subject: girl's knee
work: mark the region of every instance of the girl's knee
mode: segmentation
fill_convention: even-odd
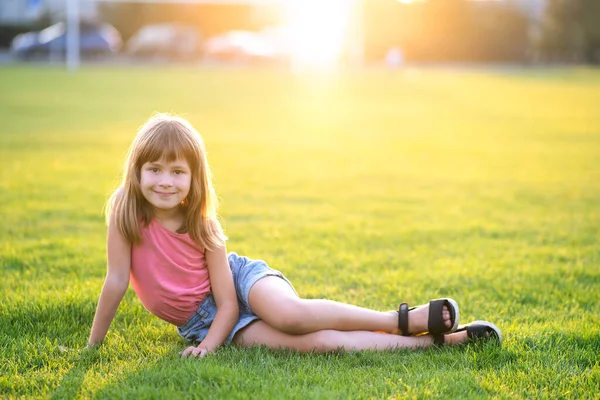
[[[309,316],[302,299],[298,299],[291,301],[286,301],[286,304],[281,304],[277,307],[274,308],[273,313],[267,321],[270,325],[284,333],[293,334],[300,334],[307,333],[309,329]]]
[[[340,333],[332,330],[321,330],[305,335],[302,345],[302,351],[306,351],[308,352],[313,351],[321,353],[326,352],[335,351],[339,349],[339,344],[336,338],[336,334]]]

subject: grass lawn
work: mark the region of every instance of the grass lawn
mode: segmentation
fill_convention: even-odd
[[[10,67],[0,69],[0,318],[0,397],[5,398],[304,398],[600,398],[600,70],[424,70],[404,73],[376,70],[325,77],[294,77],[284,72],[249,70],[196,70],[181,68],[85,68],[73,76],[59,69]],[[458,349],[317,354],[301,355],[258,348],[244,351],[228,346],[203,360],[180,360],[176,354],[186,346],[173,327],[148,314],[130,289],[102,347],[92,352],[77,353],[86,343],[105,271],[105,230],[102,211],[107,196],[118,182],[125,152],[137,129],[153,111],[171,111],[190,119],[206,139],[230,250],[264,260],[284,272],[304,298],[323,297],[383,310],[396,308],[400,300],[416,305],[435,297],[452,296],[461,306],[462,322],[486,318],[501,327],[506,340],[501,348],[487,344]]]

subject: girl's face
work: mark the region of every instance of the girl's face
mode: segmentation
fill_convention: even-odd
[[[191,180],[191,171],[189,165],[185,159],[179,159],[172,162],[168,162],[164,160],[160,160],[146,163],[142,165],[140,177],[140,185],[143,196],[154,208],[157,213],[164,213],[166,211],[175,211],[179,205],[187,196],[190,190]]]

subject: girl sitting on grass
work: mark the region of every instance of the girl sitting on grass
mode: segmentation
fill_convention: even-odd
[[[500,329],[488,322],[479,321],[459,327],[459,307],[453,299],[438,299],[410,310],[406,303],[401,304],[398,311],[381,312],[323,299],[302,299],[282,273],[269,267],[265,262],[226,252],[226,238],[217,219],[217,203],[203,141],[194,128],[184,119],[158,113],[141,127],[129,150],[121,187],[114,192],[107,204],[108,237],[107,242],[108,267],[107,274],[97,307],[88,346],[92,346],[103,341],[130,282],[145,308],[160,318],[177,326],[180,336],[194,344],[182,351],[182,356],[203,357],[222,345],[232,343],[245,347],[262,345],[275,349],[325,352],[339,350],[381,350],[399,348],[421,348],[442,344],[452,345],[466,343],[472,338],[501,339]]]

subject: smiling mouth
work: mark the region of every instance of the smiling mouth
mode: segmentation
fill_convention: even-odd
[[[162,197],[165,197],[176,194],[174,193],[161,192],[155,191],[156,194]]]

